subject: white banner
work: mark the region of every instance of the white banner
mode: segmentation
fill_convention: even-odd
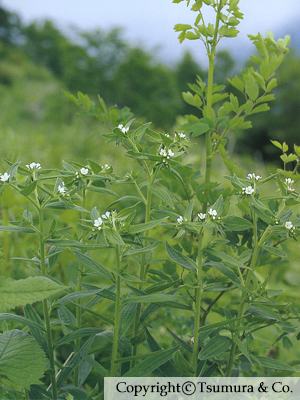
[[[105,378],[104,395],[104,400],[139,400],[137,399],[152,400],[166,399],[173,400],[223,400],[231,399],[242,400],[246,399],[255,400],[300,400],[300,378],[279,377],[273,378],[201,378],[124,378]]]

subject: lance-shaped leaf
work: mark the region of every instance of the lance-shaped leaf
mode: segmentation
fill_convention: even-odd
[[[153,228],[158,225],[159,225],[163,222],[165,218],[157,220],[148,222],[148,223],[139,224],[132,227],[130,227],[129,232],[130,234],[141,233]]]
[[[174,208],[174,207],[171,196],[169,194],[167,191],[157,186],[152,186],[151,189],[152,193],[157,197],[159,198],[169,206],[169,207]]]
[[[227,216],[222,218],[222,222],[227,229],[233,231],[242,231],[247,230],[252,228],[252,226],[251,222],[247,220],[247,219],[232,215]]]
[[[148,357],[133,368],[124,375],[124,377],[142,377],[146,376],[153,371],[170,360],[174,352],[178,350],[180,346],[176,346],[168,350],[157,353],[152,356]]]
[[[217,335],[210,339],[209,341],[200,352],[198,356],[199,360],[205,360],[210,359],[214,357],[216,357],[222,354],[231,346],[232,342],[232,340],[225,336]]]
[[[35,384],[39,384],[42,377],[45,371],[48,367],[48,361],[43,351],[32,336],[20,330],[11,330],[0,335],[0,375],[4,375],[13,383],[23,388],[29,389],[30,385]]]
[[[108,279],[113,282],[115,281],[114,274],[105,267],[95,260],[75,250],[71,250],[71,251],[79,260],[82,264],[91,269],[99,275],[100,275],[107,278]]]
[[[166,244],[166,248],[168,256],[175,262],[183,267],[183,268],[197,272],[197,266],[195,262],[191,259],[183,254],[167,243]]]
[[[0,278],[0,312],[2,312],[17,306],[24,306],[44,299],[59,292],[63,291],[65,287],[54,282],[48,278],[40,276],[38,277],[29,277],[25,279],[15,280],[3,278],[4,277]]]
[[[266,357],[258,356],[253,359],[253,362],[254,364],[257,359],[261,365],[267,368],[285,371],[299,372],[299,370],[297,370],[291,366],[288,365],[277,360]]]

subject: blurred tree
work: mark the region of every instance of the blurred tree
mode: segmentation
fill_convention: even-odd
[[[280,150],[271,144],[270,140],[276,140],[281,143],[285,141],[292,149],[294,144],[300,145],[299,137],[300,115],[300,100],[299,96],[300,86],[300,59],[293,50],[291,51],[284,62],[281,66],[276,77],[278,81],[278,85],[275,94],[276,99],[270,103],[271,111],[263,115],[257,114],[253,120],[253,128],[243,132],[237,139],[237,152],[242,153],[251,151],[252,152],[259,150],[264,160],[271,161],[278,160],[278,155],[281,154]]]
[[[20,41],[21,35],[21,22],[19,17],[17,14],[10,12],[6,10],[0,6],[0,39],[2,43],[7,44],[16,44]]]
[[[157,63],[152,55],[139,48],[129,49],[128,55],[122,64],[118,67],[114,77],[115,98],[118,106],[129,106],[135,114],[148,120],[154,123],[155,126],[168,130],[173,125],[182,105],[181,97],[177,87],[175,74],[167,67],[161,64]]]

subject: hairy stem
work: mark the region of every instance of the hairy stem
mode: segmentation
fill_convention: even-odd
[[[120,249],[118,245],[116,248],[117,267],[116,282],[116,297],[115,316],[114,331],[113,344],[111,362],[111,368],[110,375],[111,377],[115,377],[116,373],[116,364],[115,362],[117,358],[118,343],[119,329],[120,309],[121,293],[121,277],[120,279],[121,260]]]
[[[50,367],[52,371],[51,375],[52,391],[53,400],[57,400],[57,389],[55,373],[55,363],[52,336],[50,320],[50,315],[48,305],[48,299],[43,299],[43,309],[46,328],[47,341],[49,354],[50,363]],[[42,207],[39,210],[40,236],[40,241],[39,245],[40,249],[40,255],[41,275],[45,277],[46,275],[45,255],[44,234],[43,211]]]
[[[197,377],[198,353],[199,337],[200,317],[201,308],[202,286],[202,240],[203,232],[201,228],[198,238],[198,257],[197,264],[198,268],[197,275],[197,287],[195,290],[195,296],[196,300],[195,309],[194,332],[193,358],[193,366],[195,377]]]
[[[82,315],[81,302],[81,298],[78,298],[76,302],[77,306],[76,307],[76,325],[78,329],[81,327]],[[82,289],[81,283],[83,278],[83,271],[84,267],[82,263],[79,264],[78,276],[78,280],[76,290],[79,293]],[[74,374],[74,386],[78,386],[79,384],[79,367],[78,365],[75,369]],[[82,192],[82,206],[85,210],[86,204],[86,192],[85,187]],[[76,339],[76,344],[77,348],[80,348],[80,338]],[[81,212],[81,217],[83,220],[84,216],[84,212]]]

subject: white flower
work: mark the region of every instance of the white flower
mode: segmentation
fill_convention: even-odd
[[[121,124],[119,124],[118,127],[123,133],[127,133],[129,129],[129,127],[125,128],[127,127],[125,127]]]
[[[37,163],[33,162],[28,165],[25,166],[30,170],[35,170],[33,169],[37,170],[41,169],[41,167],[40,163]]]
[[[294,183],[294,182],[295,181],[290,178],[286,178],[285,181],[286,185],[290,185]]]
[[[67,190],[64,184],[64,182],[62,182],[62,185],[58,185],[58,189],[59,193],[63,196],[65,195]]]
[[[81,174],[83,175],[87,175],[89,172],[88,168],[84,168],[84,167],[80,169]]]
[[[248,187],[242,189],[242,193],[245,194],[250,195],[256,190],[251,187],[253,186],[248,185],[250,186],[246,186]]]
[[[191,337],[190,341],[193,345],[194,343],[194,337],[195,336]]]
[[[174,154],[171,149],[168,149],[168,156],[170,157],[174,156]]]
[[[217,211],[211,208],[210,209],[208,212],[208,214],[212,216],[213,219],[216,219],[217,213]]]
[[[2,176],[0,173],[0,180],[3,182],[9,181],[8,180],[10,177],[10,173],[9,175],[6,171]]]
[[[166,137],[169,138],[170,138],[170,135],[169,134],[165,134]]]
[[[167,154],[167,153],[165,149],[161,149],[159,154],[162,156],[165,156],[166,158]]]
[[[102,167],[104,170],[107,170],[111,167],[107,164],[106,164]]]
[[[100,217],[95,220],[94,221],[94,226],[98,228],[100,231],[101,227],[102,223],[103,225],[103,221],[101,217]]]
[[[182,133],[178,133],[178,137],[182,139],[186,139],[186,135]]]
[[[108,211],[100,217],[104,218],[102,219],[106,219],[110,218],[110,212]]]
[[[255,173],[251,174],[248,174],[247,178],[251,180],[251,179],[258,180],[262,179],[263,178],[259,175],[255,175]]]
[[[178,225],[179,224],[182,224],[183,220],[183,218],[181,215],[177,220]]]
[[[206,218],[206,214],[204,213],[198,213],[198,216],[200,220],[202,220]]]
[[[290,230],[294,229],[294,227],[291,221],[287,221],[286,223],[285,221],[285,225],[286,229]]]

